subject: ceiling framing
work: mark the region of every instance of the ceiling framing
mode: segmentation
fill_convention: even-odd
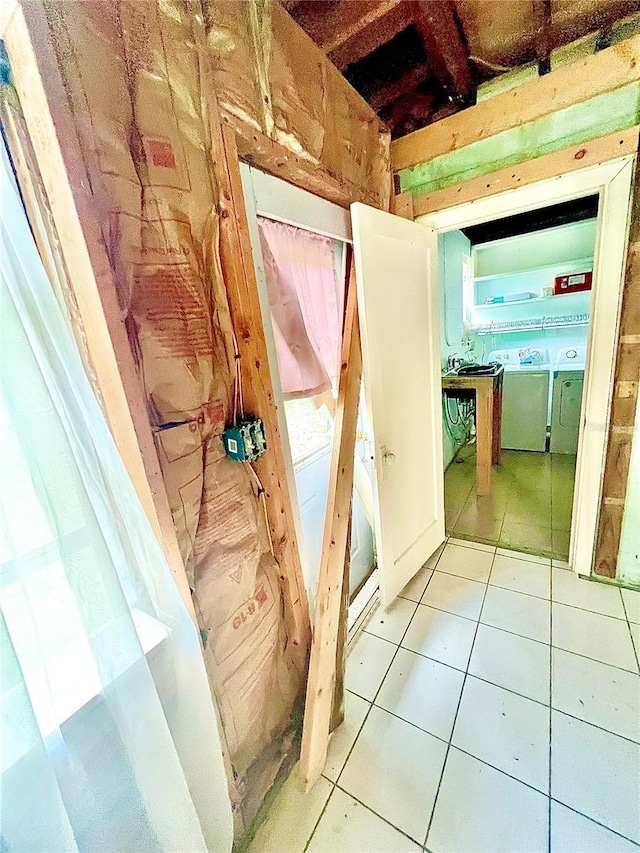
[[[524,66],[530,66],[541,75],[552,69],[552,51],[588,35],[593,36],[585,50],[596,50],[609,45],[616,26],[624,18],[640,10],[640,0],[279,0],[293,17],[377,112],[396,138],[438,120],[475,102],[479,86],[496,77]]]

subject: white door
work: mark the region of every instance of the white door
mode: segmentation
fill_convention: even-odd
[[[356,202],[351,208],[367,408],[374,449],[374,483],[375,530],[381,601],[386,608],[445,539],[437,262],[436,232],[427,227]]]

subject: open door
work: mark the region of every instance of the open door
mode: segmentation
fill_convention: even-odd
[[[374,485],[375,526],[381,601],[386,608],[445,539],[442,433],[442,424],[436,232],[428,227],[355,202],[351,207],[366,400],[374,450]]]

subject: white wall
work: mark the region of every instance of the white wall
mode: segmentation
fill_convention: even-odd
[[[441,324],[440,330],[442,367],[446,368],[447,356],[457,353],[462,358],[466,353],[463,336],[462,264],[464,256],[471,256],[471,243],[460,230],[439,235],[438,247],[440,270],[440,286],[441,302],[440,306]],[[447,467],[453,459],[457,448],[453,435],[461,442],[464,431],[458,428],[448,426],[445,408],[445,399],[443,395],[443,440],[444,466]],[[454,408],[456,404],[449,404]]]
[[[532,269],[543,265],[560,264],[579,258],[592,257],[596,240],[597,220],[595,218],[495,241],[475,246],[474,254],[475,274],[478,277]]]

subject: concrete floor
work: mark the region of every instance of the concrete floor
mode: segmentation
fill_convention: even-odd
[[[576,459],[576,455],[528,452],[524,451],[503,451],[501,466],[492,468],[492,488],[490,496],[478,497],[475,493],[475,448],[471,446],[462,449],[445,473],[445,512],[447,533],[460,539],[471,540],[523,552],[564,560],[568,558]]]

